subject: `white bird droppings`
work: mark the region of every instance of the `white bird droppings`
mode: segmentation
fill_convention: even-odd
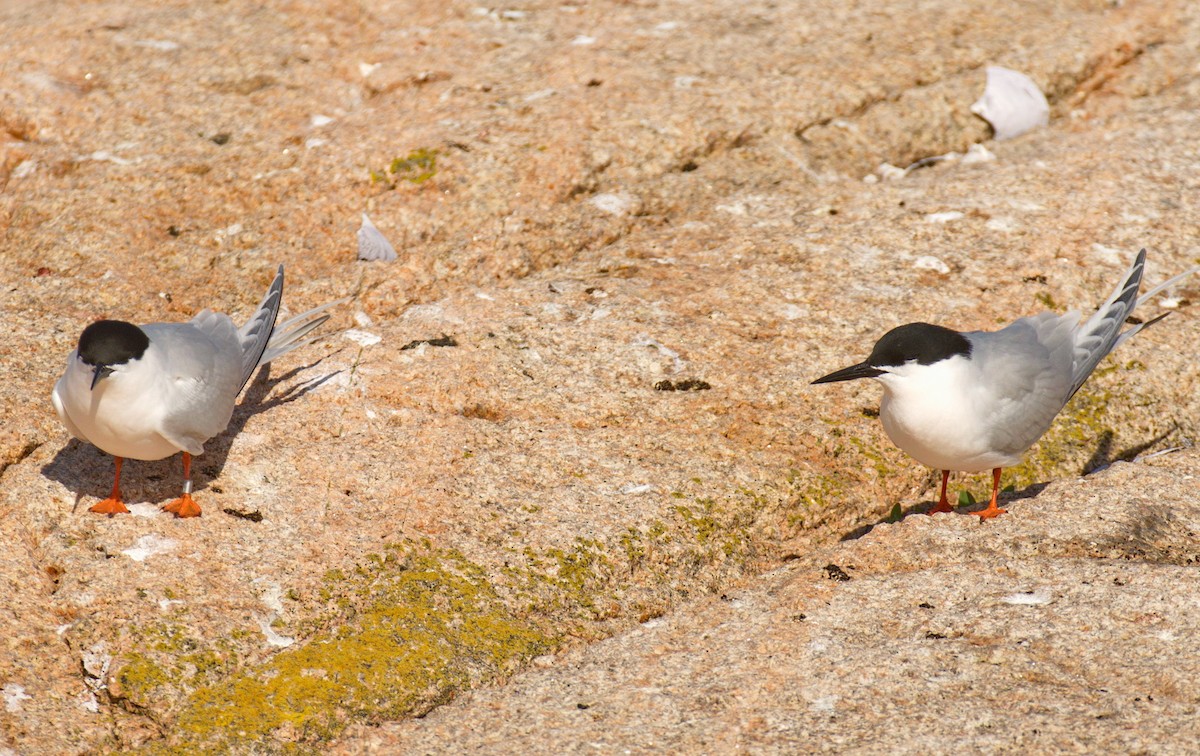
[[[636,484],[631,483],[623,486],[619,489],[619,494],[640,494],[652,491],[654,488],[653,484],[648,483]]]
[[[1050,592],[1044,589],[1039,589],[1032,591],[1015,593],[1004,597],[1000,600],[1004,603],[1012,605],[1037,606],[1051,603],[1054,599]]]
[[[10,175],[11,178],[23,178],[33,174],[36,170],[38,166],[38,161],[33,159],[28,159],[19,163],[12,171]]]
[[[944,275],[950,273],[950,267],[939,258],[932,256],[920,256],[914,262],[914,267],[918,269],[927,270],[931,270]]]
[[[985,227],[990,230],[1002,232],[1011,232],[1017,230],[1018,225],[1014,219],[1004,216],[992,217],[985,223]]]
[[[638,203],[636,198],[626,193],[600,193],[587,200],[590,205],[603,212],[614,215],[628,215],[637,207]]]
[[[168,40],[161,40],[148,39],[144,40],[138,40],[134,41],[133,46],[163,52],[169,52],[179,49],[180,45],[176,42]]]
[[[363,347],[372,346],[381,342],[382,337],[378,335],[362,330],[356,329],[348,329],[342,333],[342,336]]]
[[[840,697],[836,695],[827,695],[809,701],[809,707],[811,711],[822,713],[835,713],[836,705]]]
[[[972,164],[988,162],[992,161],[996,159],[996,155],[989,150],[982,144],[973,144],[968,150],[961,160],[962,164]]]
[[[1121,250],[1103,245],[1098,243],[1091,244],[1091,252],[1104,261],[1113,264],[1121,264],[1125,253]]]
[[[788,320],[796,320],[808,317],[810,313],[809,309],[792,303],[786,303],[777,308],[778,313],[784,318]]]
[[[0,695],[2,695],[5,703],[5,711],[11,713],[20,712],[22,708],[21,702],[25,700],[32,700],[31,696],[27,695],[23,686],[13,683],[7,683],[0,690]]]
[[[256,619],[261,631],[266,638],[269,645],[282,648],[287,647],[295,643],[295,638],[281,635],[272,628],[270,618],[258,616]]]
[[[121,552],[135,561],[141,562],[152,556],[174,550],[178,544],[176,540],[159,536],[155,534],[148,534],[139,537],[132,547]]]
[[[283,597],[283,592],[281,586],[276,583],[268,583],[260,598],[265,606],[277,615],[282,613],[284,609],[282,601]]]

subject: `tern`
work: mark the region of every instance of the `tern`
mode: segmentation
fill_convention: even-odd
[[[950,471],[977,472],[992,469],[993,481],[990,505],[978,514],[984,520],[1006,512],[997,506],[1001,469],[1017,464],[1028,449],[1048,430],[1054,419],[1108,353],[1146,327],[1163,319],[1168,313],[1121,330],[1134,308],[1200,268],[1193,268],[1170,279],[1138,298],[1146,256],[1143,248],[1112,294],[1085,323],[1077,310],[1060,315],[1048,312],[1019,319],[1001,330],[962,332],[922,322],[898,326],[879,339],[867,360],[816,379],[813,385],[873,377],[884,389],[879,415],[885,432],[894,444],[923,465],[942,471],[940,500],[930,513],[953,511],[946,497]]]
[[[52,402],[62,423],[75,438],[92,444],[115,457],[115,475],[111,496],[89,508],[92,512],[111,515],[128,512],[119,492],[123,459],[158,460],[182,452],[184,479],[182,495],[162,508],[181,517],[200,516],[201,510],[192,497],[191,458],[204,453],[203,444],[226,429],[237,398],[257,367],[316,339],[304,337],[331,317],[325,311],[343,299],[309,310],[276,326],[283,293],[284,269],[281,264],[255,314],[239,329],[229,316],[206,309],[185,323],[153,323],[139,326],[121,320],[101,320],[86,326],[68,359],[65,370],[52,392]]]

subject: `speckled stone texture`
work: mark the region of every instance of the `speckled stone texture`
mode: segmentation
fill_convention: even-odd
[[[911,516],[896,524],[879,526],[863,538],[811,554],[728,593],[702,601],[622,635],[551,661],[500,689],[478,692],[421,720],[355,731],[337,753],[525,752],[826,752],[830,753],[1105,752],[1186,753],[1200,735],[1196,608],[1200,589],[1200,507],[1194,502],[1200,455],[1189,451],[1161,461],[1118,465],[1088,478],[1055,483],[1037,496],[1012,503],[1012,516],[982,524],[970,515]]]
[[[1051,750],[1171,752],[1196,741],[1194,451],[1129,465],[1113,461],[1192,443],[1200,410],[1194,280],[1142,312],[1176,311],[1108,359],[1022,466],[1006,473],[1008,515],[984,526],[965,514],[924,518],[937,478],[891,447],[874,416],[880,390],[871,384],[809,387],[812,378],[860,360],[885,330],[913,319],[983,329],[1045,309],[1093,309],[1140,248],[1148,248],[1151,284],[1199,262],[1200,13],[1187,2],[923,3],[917,12],[888,3],[524,3],[504,8],[455,3],[231,2],[221,3],[18,3],[0,9],[0,420],[1,748],[17,753],[539,750],[858,751]],[[111,486],[112,460],[61,429],[47,397],[81,329],[93,319],[184,320],[206,306],[246,318],[281,261],[289,313],[348,295],[317,342],[282,359],[250,385],[230,426],[193,465],[203,518],[181,522],[157,509],[178,493],[180,460],[126,464],[123,487],[134,514],[108,519],[86,512]],[[1051,101],[1050,127],[1000,144],[970,111],[990,63],[1025,71]],[[365,210],[400,254],[393,264],[356,262],[355,233]],[[889,170],[984,142],[994,159]],[[953,486],[982,498],[990,480],[964,476]]]

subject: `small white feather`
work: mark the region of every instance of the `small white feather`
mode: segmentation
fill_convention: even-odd
[[[397,253],[391,244],[375,226],[366,214],[362,212],[362,224],[357,232],[358,250],[358,259],[366,261],[380,261],[391,262],[397,258]]]
[[[992,125],[996,141],[1013,138],[1036,128],[1047,125],[1049,121],[1049,105],[1044,95],[1033,80],[1024,74],[1013,70],[997,66],[987,66],[987,81],[983,96],[971,106],[971,111],[985,119]]]

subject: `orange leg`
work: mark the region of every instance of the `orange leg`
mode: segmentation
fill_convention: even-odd
[[[983,511],[976,513],[982,520],[996,517],[1006,512],[1005,509],[998,508],[998,496],[1000,488],[1001,468],[998,467],[993,469],[993,490],[991,499],[988,507]]]
[[[947,491],[948,479],[950,474],[950,470],[942,470],[942,478],[940,498],[939,502],[927,513],[930,515],[937,513],[953,512],[953,508],[949,503],[947,497]]]
[[[113,487],[110,497],[90,507],[88,510],[95,513],[111,515],[119,513],[128,513],[129,511],[122,501],[119,489],[119,485],[123,460],[121,457],[115,457],[115,474]]]
[[[190,475],[191,455],[183,451],[184,482],[182,496],[163,506],[163,510],[176,514],[178,518],[195,517],[201,516],[201,509],[191,496],[192,483]]]

